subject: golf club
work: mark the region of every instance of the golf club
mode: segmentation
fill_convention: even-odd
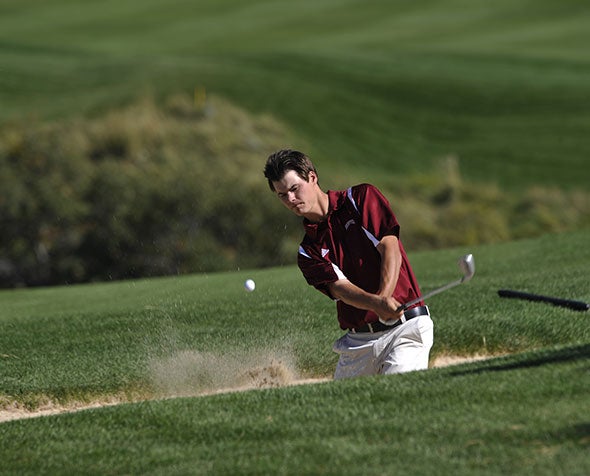
[[[475,266],[474,259],[472,254],[467,254],[459,259],[458,264],[459,267],[463,273],[463,277],[458,280],[452,282],[434,290],[400,306],[396,311],[406,310],[411,306],[425,299],[468,281],[472,278],[475,272]]]

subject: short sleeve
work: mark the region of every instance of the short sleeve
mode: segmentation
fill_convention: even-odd
[[[298,256],[298,265],[301,271],[309,285],[313,286],[320,291],[334,300],[328,289],[328,284],[332,283],[341,279],[346,279],[346,277],[338,267],[329,260],[329,252],[322,256],[322,250],[316,250],[312,247],[307,247],[303,242],[299,249]]]
[[[399,238],[400,227],[387,199],[376,187],[368,184],[362,184],[352,189],[352,195],[362,219],[363,227],[365,228],[379,240],[388,235],[393,235]]]

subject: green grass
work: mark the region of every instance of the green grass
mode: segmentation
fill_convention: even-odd
[[[190,367],[206,356],[217,356],[221,365],[240,367],[236,362],[257,359],[264,363],[273,356],[295,367],[303,375],[322,376],[331,374],[337,357],[331,351],[332,341],[340,335],[331,301],[307,286],[295,267],[54,288],[0,292],[0,393],[33,407],[48,399],[60,402],[92,399],[111,394],[157,394],[159,387],[153,376],[155,363],[167,362]],[[436,327],[436,342],[431,355],[455,354],[466,355],[478,353],[497,354],[561,345],[587,343],[590,339],[586,315],[546,305],[499,299],[495,292],[502,287],[588,301],[587,275],[590,253],[587,249],[588,231],[564,235],[552,235],[539,239],[473,249],[477,270],[473,281],[459,288],[432,298],[431,304]],[[454,262],[467,248],[412,254],[412,260],[424,292],[456,279],[461,274]],[[254,278],[258,286],[254,293],[246,293],[241,286],[246,277]],[[208,368],[204,386],[215,374]]]
[[[145,402],[61,416],[5,423],[1,426],[3,474],[386,474],[390,473],[454,475],[553,474],[584,475],[590,470],[588,457],[588,400],[587,361],[590,350],[587,345],[566,347],[458,367],[382,378],[365,378],[324,384],[187,399]]]
[[[48,118],[95,113],[149,92],[165,95],[204,86],[255,112],[269,112],[289,125],[301,139],[300,144],[322,163],[323,171],[374,180],[384,176],[403,175],[430,168],[443,157],[456,154],[468,179],[491,180],[515,189],[537,183],[584,188],[590,144],[585,128],[590,118],[585,103],[590,94],[589,7],[578,1],[485,1],[447,0],[440,2],[318,1],[177,1],[170,2],[129,0],[96,2],[47,1],[5,1],[0,8],[0,119],[39,117]]]
[[[542,304],[498,298],[497,288],[511,288],[588,301],[587,271],[590,261],[587,231],[491,246],[416,253],[410,255],[424,292],[457,278],[456,258],[467,251],[473,251],[477,269],[473,281],[430,300],[436,328],[432,356],[513,353],[493,360],[390,377],[374,377],[304,386],[268,389],[194,398],[157,399],[172,395],[193,395],[204,391],[232,387],[244,374],[278,361],[294,366],[301,375],[330,376],[336,361],[330,345],[339,336],[332,302],[306,285],[295,267],[53,288],[0,292],[0,392],[4,405],[35,408],[39,405],[117,399],[124,401],[151,398],[155,400],[0,424],[2,474],[380,474],[400,471],[409,474],[580,474],[588,474],[588,363],[590,339],[587,314]],[[241,287],[246,276],[257,281],[256,291],[248,294]]]

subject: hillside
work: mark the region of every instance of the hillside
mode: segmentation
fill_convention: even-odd
[[[590,119],[585,99],[590,96],[589,6],[579,1],[484,1],[450,0],[420,3],[367,1],[249,1],[225,0],[189,2],[178,0],[171,2],[128,0],[77,3],[74,9],[70,1],[25,2],[6,0],[0,7],[0,120],[35,117],[52,118],[98,112],[133,100],[146,92],[165,95],[204,88],[254,112],[270,113],[294,130],[311,155],[327,163],[325,171],[368,181],[391,176],[401,177],[434,169],[442,158],[454,155],[467,179],[489,181],[514,189],[539,184],[568,188],[586,188],[590,139],[585,127]]]

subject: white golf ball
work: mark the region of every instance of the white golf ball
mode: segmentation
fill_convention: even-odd
[[[247,279],[244,284],[244,288],[249,292],[255,291],[254,290],[256,286],[256,285],[253,279]]]

